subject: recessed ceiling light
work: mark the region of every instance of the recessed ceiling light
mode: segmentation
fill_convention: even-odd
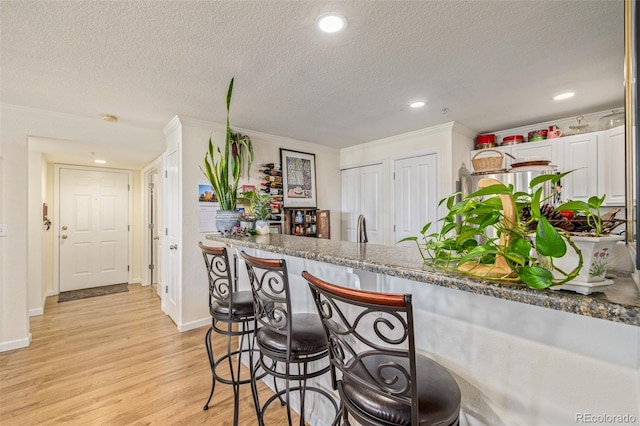
[[[114,115],[108,114],[103,114],[102,117],[103,120],[110,122],[116,122],[118,121],[118,117]]]
[[[338,32],[342,30],[346,27],[347,21],[345,17],[338,14],[333,13],[327,14],[321,16],[318,21],[318,27],[323,31],[329,33],[334,33]]]
[[[414,108],[419,108],[424,106],[425,105],[425,101],[414,101],[410,103],[409,102],[409,107]]]
[[[103,160],[97,159],[93,161],[95,162],[94,163],[102,164],[106,164],[106,160]]]
[[[557,95],[552,99],[556,100],[562,100],[570,98],[574,96],[576,94],[573,92],[568,92]]]

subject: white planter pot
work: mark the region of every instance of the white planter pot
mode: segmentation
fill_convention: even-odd
[[[269,221],[265,220],[257,220],[256,223],[255,228],[257,232],[258,235],[264,235],[269,234],[270,230],[269,223]]]
[[[599,291],[605,290],[614,281],[605,279],[610,257],[613,252],[617,242],[623,240],[624,237],[619,235],[609,235],[600,237],[578,236],[574,236],[570,238],[582,252],[583,260],[583,266],[578,276],[573,280],[561,286],[553,287],[555,289],[562,289],[574,291],[584,294],[588,294]],[[563,257],[554,261],[554,264],[559,268],[567,272],[572,270],[578,265],[578,257],[574,250],[568,247],[567,254]]]

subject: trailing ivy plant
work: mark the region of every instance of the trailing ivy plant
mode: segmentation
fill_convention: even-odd
[[[554,185],[568,173],[542,175],[532,179],[528,192],[515,192],[513,185],[496,184],[480,189],[456,202],[460,194],[456,193],[441,200],[439,206],[445,205],[447,213],[441,220],[440,231],[431,232],[432,222],[428,223],[422,228],[420,236],[406,238],[400,241],[415,241],[424,261],[438,267],[456,270],[470,275],[503,281],[521,281],[532,288],[541,289],[567,282],[576,277],[582,267],[583,261],[581,252],[571,240],[570,233],[558,227],[553,226],[541,212],[540,207],[548,198],[543,198],[543,186],[549,182]],[[571,271],[564,271],[555,266],[554,260],[564,256],[568,246],[576,252],[579,259],[577,267]],[[513,197],[516,213],[515,223],[506,226],[501,195]],[[490,273],[498,255],[505,259],[510,271],[500,276]],[[521,214],[524,208],[528,211],[525,220]],[[467,267],[470,265],[483,265],[483,268]],[[493,228],[495,232],[486,232]]]

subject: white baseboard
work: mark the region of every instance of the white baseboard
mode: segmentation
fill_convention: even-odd
[[[51,296],[58,295],[58,292],[55,292],[54,290],[50,290],[46,292],[46,296],[44,297],[49,297]]]
[[[211,323],[211,319],[212,318],[208,317],[180,325],[179,324],[178,329],[180,332],[183,332],[210,325]]]
[[[139,278],[131,279],[129,282],[129,284],[140,284],[141,282],[141,278],[137,277]]]
[[[5,342],[0,342],[0,352],[3,352],[30,346],[32,336],[30,332],[27,338],[21,339]]]
[[[44,310],[43,307],[38,307],[40,308],[30,309],[29,312],[29,317],[37,316],[42,315]]]

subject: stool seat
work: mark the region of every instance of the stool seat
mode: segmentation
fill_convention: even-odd
[[[356,364],[352,371],[354,376],[343,375],[342,386],[342,394],[355,406],[364,412],[377,419],[396,425],[411,425],[411,406],[393,399],[363,384],[370,380],[369,372],[374,374],[379,366],[397,364],[403,368],[405,372],[409,372],[409,362],[405,360],[377,355],[364,358],[362,364]],[[449,425],[455,422],[459,415],[461,395],[457,384],[450,373],[438,363],[424,356],[417,354],[416,363],[418,375],[415,379],[417,386],[419,424],[438,425]],[[397,375],[399,380],[390,387],[400,390],[408,386],[404,376]],[[385,377],[396,377],[397,370],[389,368],[388,375],[382,372]]]
[[[213,316],[223,316],[226,318],[231,314],[231,317],[236,317],[240,320],[249,316],[253,317],[253,296],[251,290],[239,291],[235,292],[232,302],[231,313],[229,311],[229,300],[216,300],[211,303],[210,310],[210,314]]]
[[[290,350],[295,354],[310,354],[325,351],[327,350],[327,339],[321,322],[319,316],[315,313],[295,313],[291,315],[291,343]],[[287,353],[287,334],[263,327],[257,331],[257,338],[260,346],[268,350]]]

